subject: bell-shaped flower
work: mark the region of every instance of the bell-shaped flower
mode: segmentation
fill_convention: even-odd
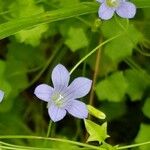
[[[88,111],[86,106],[83,102],[76,100],[88,94],[91,88],[92,81],[84,77],[80,77],[76,78],[69,86],[70,75],[68,71],[63,65],[59,64],[53,69],[51,79],[52,77],[53,87],[50,86],[46,84],[42,84],[36,87],[34,94],[40,99],[44,101],[48,102],[47,108],[48,106],[48,112],[51,119],[55,122],[56,122],[64,118],[67,112],[73,116],[82,119],[87,118],[88,114]]]
[[[129,2],[126,0],[97,0],[100,4],[101,2],[101,7],[100,5],[98,13],[100,18],[104,20],[107,20],[112,18],[115,12],[121,17],[124,18],[133,18],[135,16],[136,12],[136,7],[133,3]]]

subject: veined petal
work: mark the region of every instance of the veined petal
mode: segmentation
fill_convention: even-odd
[[[51,100],[50,99],[54,89],[50,86],[46,84],[41,84],[35,88],[34,94],[40,99],[47,102]]]
[[[120,17],[125,18],[133,18],[135,16],[136,12],[136,8],[134,4],[130,2],[122,2],[118,8],[117,7],[116,12]]]
[[[59,64],[53,69],[52,74],[52,81],[55,89],[56,88],[57,90],[61,90],[63,87],[67,87],[70,79],[70,76],[68,71],[63,65]]]
[[[49,115],[52,120],[52,121],[56,122],[59,121],[64,118],[66,114],[66,110],[58,107],[53,104],[51,104],[48,109],[48,111]]]
[[[77,100],[72,100],[71,104],[68,108],[67,106],[67,110],[72,116],[83,119],[86,118],[87,118],[88,114],[88,111],[86,105],[84,103]]]
[[[82,77],[79,77],[77,78],[68,86],[67,91],[64,95],[65,98],[68,99],[73,99],[80,98],[88,94],[91,88],[92,82],[92,81],[86,78]]]
[[[114,13],[115,9],[107,6],[105,3],[102,3],[100,7],[99,6],[99,10],[98,13],[100,18],[104,20],[106,20],[111,19]]]
[[[0,90],[0,103],[2,101],[4,96],[4,92]]]

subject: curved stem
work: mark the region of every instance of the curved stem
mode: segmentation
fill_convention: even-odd
[[[54,138],[50,138],[35,136],[28,136],[24,135],[26,136],[20,135],[6,135],[4,136],[0,136],[0,139],[26,139],[41,140],[46,140],[60,142],[69,143],[71,144],[80,146],[93,149],[98,150],[105,150],[105,149],[100,147],[91,145],[84,143],[82,143],[74,141],[64,139]],[[131,148],[145,145],[150,144],[150,141],[145,142],[131,145],[117,147],[118,150],[121,149]]]
[[[0,136],[0,139],[26,139],[41,140],[46,140],[59,142],[68,143],[75,145],[89,148],[97,150],[106,150],[104,148],[100,148],[100,147],[87,144],[74,141],[64,139],[54,138],[41,137],[37,136],[30,136],[16,135],[7,135],[5,136]]]
[[[75,69],[85,60],[90,56],[101,47],[111,41],[119,37],[121,34],[119,34],[105,41],[92,50],[92,51],[83,57],[71,70],[70,73],[71,75]]]
[[[119,147],[116,149],[124,149],[136,147],[145,145],[150,144],[150,141],[145,142],[136,144],[128,145]]]
[[[7,146],[7,149],[12,149],[16,150],[17,149],[22,150],[20,149],[27,150],[34,150],[32,149],[37,150],[42,150],[40,149],[45,150],[49,150],[49,148],[45,148],[35,147],[23,146],[11,144],[4,142],[0,141],[0,148],[4,148],[5,147],[6,148]]]

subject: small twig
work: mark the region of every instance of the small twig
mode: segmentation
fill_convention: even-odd
[[[96,59],[94,73],[93,78],[93,82],[90,94],[89,103],[91,105],[93,105],[94,99],[94,94],[95,86],[97,78],[99,71],[99,67],[100,63],[101,53],[102,47],[100,47],[97,52],[96,55]],[[100,43],[102,43],[102,37],[100,40]]]

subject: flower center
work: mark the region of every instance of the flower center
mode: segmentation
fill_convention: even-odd
[[[120,3],[120,0],[106,0],[106,2],[107,6],[112,7],[118,7]]]
[[[56,93],[53,94],[51,98],[52,98],[52,99],[56,106],[57,105],[59,107],[61,107],[62,106],[64,102],[64,98],[61,94],[56,92]]]

